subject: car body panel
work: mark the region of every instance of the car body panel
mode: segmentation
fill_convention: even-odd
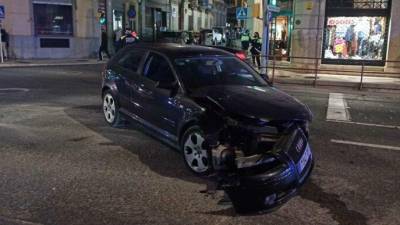
[[[244,115],[253,118],[265,119],[269,121],[276,120],[302,120],[311,121],[311,115],[310,110],[296,99],[281,91],[273,87],[267,86],[211,86],[196,90],[193,94],[193,96],[198,96],[208,97],[219,104],[227,111],[231,113]]]

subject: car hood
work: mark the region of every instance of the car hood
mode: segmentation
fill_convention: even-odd
[[[207,98],[215,104],[219,105],[223,110],[229,114],[239,115],[251,118],[257,118],[270,121],[281,120],[304,120],[311,121],[312,115],[308,107],[293,97],[273,87],[267,86],[234,86],[228,85],[226,86],[212,86],[196,89],[191,96],[195,98]]]

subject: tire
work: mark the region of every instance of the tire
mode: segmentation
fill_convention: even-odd
[[[104,117],[106,121],[109,125],[113,127],[117,127],[121,125],[122,120],[121,119],[121,115],[120,115],[118,102],[117,102],[115,97],[110,90],[106,90],[103,94],[103,111]]]
[[[209,174],[212,170],[212,158],[210,150],[205,145],[204,140],[205,142],[204,134],[199,126],[193,126],[186,130],[182,137],[181,143],[180,147],[182,152],[184,162],[188,169],[193,173],[199,176],[204,176]]]

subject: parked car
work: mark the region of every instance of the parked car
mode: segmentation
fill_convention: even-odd
[[[109,61],[104,72],[102,87],[103,110],[106,122],[113,127],[118,126],[123,118],[137,122],[148,128],[159,139],[179,150],[182,154],[184,163],[189,170],[198,175],[211,175],[218,178],[218,186],[227,192],[238,212],[272,207],[282,204],[294,195],[310,174],[313,166],[312,152],[308,143],[309,125],[312,119],[312,115],[308,107],[292,97],[266,83],[253,68],[228,52],[214,48],[201,46],[189,46],[174,44],[142,43],[125,48]]]

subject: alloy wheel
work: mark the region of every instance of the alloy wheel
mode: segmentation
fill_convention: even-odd
[[[103,110],[105,117],[106,121],[109,123],[113,123],[115,119],[115,113],[116,107],[114,99],[112,95],[108,93],[104,96],[103,105]]]
[[[186,140],[184,143],[184,156],[187,163],[190,168],[194,171],[198,173],[202,173],[208,170],[209,168],[209,157],[206,149],[204,149],[203,144],[205,140],[199,132],[195,132],[189,135],[188,135]]]

